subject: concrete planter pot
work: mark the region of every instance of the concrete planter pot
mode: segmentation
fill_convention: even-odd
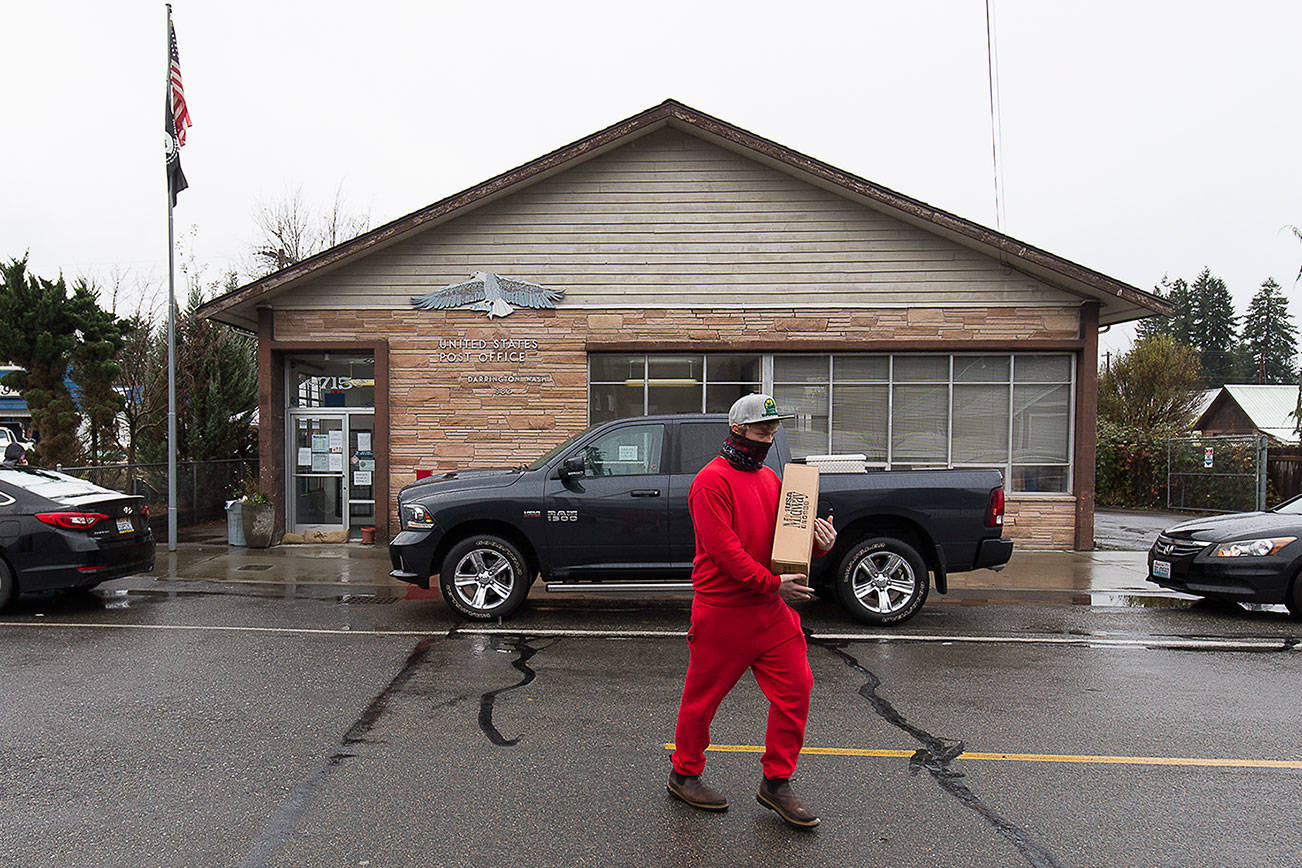
[[[275,527],[275,509],[274,504],[256,504],[245,501],[242,505],[242,523],[245,540],[248,547],[253,548],[267,548],[271,546]]]

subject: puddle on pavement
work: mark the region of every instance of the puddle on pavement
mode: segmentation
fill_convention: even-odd
[[[357,594],[345,594],[337,596],[337,603],[353,605],[360,604],[369,604],[386,605],[398,602],[401,598],[396,596]]]
[[[1106,591],[1107,592],[1090,592],[1078,596],[1076,600],[1084,604],[1096,607],[1146,608],[1157,609],[1186,609],[1198,602],[1197,598],[1149,594]]]
[[[130,595],[127,589],[114,589],[111,594],[107,596],[101,595],[102,603],[104,609],[112,609],[116,610],[125,609],[129,609],[131,605]]]
[[[1090,592],[1077,598],[1074,602],[1100,607],[1145,608],[1152,609],[1178,609],[1221,610],[1228,613],[1263,613],[1288,615],[1288,609],[1283,604],[1267,604],[1207,599],[1189,595],[1167,595],[1108,591],[1104,592]]]

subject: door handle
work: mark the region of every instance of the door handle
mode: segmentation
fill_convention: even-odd
[[[659,489],[636,489],[631,491],[631,495],[634,497],[659,497],[661,493]]]

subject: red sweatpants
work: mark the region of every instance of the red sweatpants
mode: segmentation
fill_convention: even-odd
[[[765,776],[773,780],[792,776],[803,741],[813,677],[807,659],[807,647],[798,613],[776,598],[773,604],[741,607],[718,607],[694,600],[688,641],[690,649],[689,663],[677,721],[672,767],[680,774],[690,776],[701,774],[705,764],[704,750],[710,743],[709,727],[719,705],[749,667],[770,703],[762,764]]]

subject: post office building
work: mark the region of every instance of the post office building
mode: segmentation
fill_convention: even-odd
[[[639,414],[723,411],[742,393],[765,390],[797,418],[785,424],[796,454],[862,454],[870,468],[994,467],[1003,471],[1008,495],[1006,534],[1026,547],[1092,548],[1098,328],[1168,311],[1165,302],[1137,288],[826,164],[680,103],[669,101],[210,301],[201,313],[258,335],[262,485],[277,495],[280,525],[288,531],[376,526],[381,540],[396,524],[396,491],[420,473],[527,462],[591,423]]]

